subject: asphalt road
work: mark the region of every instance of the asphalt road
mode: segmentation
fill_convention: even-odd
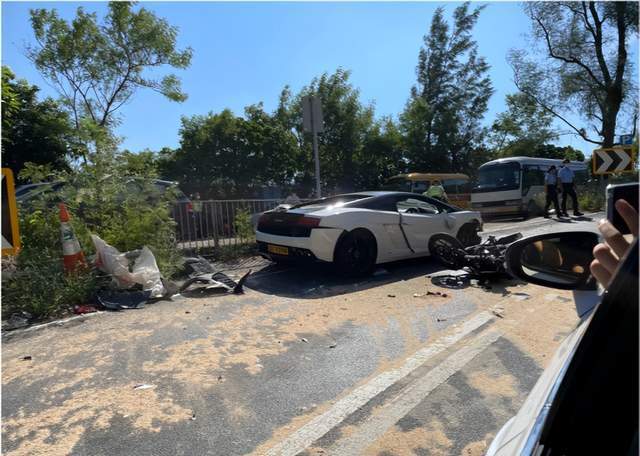
[[[284,268],[257,261],[245,295],[189,297],[149,305],[145,309],[101,314],[34,331],[4,334],[2,350],[2,453],[16,455],[114,455],[353,454],[397,455],[412,454],[481,454],[502,424],[516,412],[556,347],[577,323],[570,293],[508,281],[486,290],[475,287],[453,290],[437,288],[426,276],[442,270],[433,260],[425,259],[385,265],[372,278],[356,281],[337,277],[322,267]],[[546,219],[487,223],[484,233],[502,235],[521,230],[525,235],[553,230],[596,229],[593,220],[586,218],[564,223]],[[426,291],[440,291],[448,296],[426,295]]]

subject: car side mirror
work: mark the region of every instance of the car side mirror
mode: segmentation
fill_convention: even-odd
[[[599,235],[593,232],[573,232],[551,233],[524,238],[511,244],[505,252],[506,266],[509,273],[515,277],[534,284],[560,289],[581,290],[595,290],[597,286],[590,273],[590,264],[594,258],[592,252],[594,247],[599,241]]]

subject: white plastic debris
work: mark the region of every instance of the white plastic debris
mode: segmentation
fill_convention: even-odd
[[[141,390],[155,388],[155,385],[147,384],[138,384],[133,387],[134,390]]]
[[[152,298],[160,297],[164,294],[165,290],[161,280],[161,275],[154,256],[152,252],[145,246],[140,251],[138,256],[135,260],[130,271],[129,268],[130,260],[126,257],[130,256],[129,252],[125,253],[121,253],[115,248],[104,241],[97,235],[91,235],[97,254],[95,262],[96,266],[102,271],[112,276],[118,288],[125,289],[131,288],[135,284],[141,284],[144,291],[149,291]]]

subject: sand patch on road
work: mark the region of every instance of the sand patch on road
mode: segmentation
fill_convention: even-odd
[[[471,386],[486,396],[516,398],[519,394],[517,387],[517,381],[514,376],[507,374],[502,374],[497,376],[491,375],[483,371],[473,371],[468,376],[468,381]]]
[[[108,429],[113,418],[119,415],[130,420],[133,428],[146,431],[159,432],[163,425],[191,419],[191,411],[175,404],[170,394],[160,397],[155,389],[134,390],[134,384],[100,389],[89,388],[75,391],[68,400],[55,407],[47,408],[40,412],[27,414],[21,409],[16,416],[3,418],[3,440],[7,443],[19,440],[18,447],[10,453],[15,456],[22,455],[57,455],[70,454],[85,432]]]
[[[448,456],[451,448],[453,444],[444,431],[443,424],[436,420],[433,420],[427,425],[413,429],[407,432],[402,431],[397,425],[393,427],[364,451],[363,455],[370,456],[376,456],[382,453],[392,454],[395,456],[412,456],[418,454],[426,453],[432,456]],[[418,453],[421,449],[422,453]]]

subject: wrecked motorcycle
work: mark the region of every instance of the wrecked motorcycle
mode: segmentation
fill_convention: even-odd
[[[522,237],[521,232],[500,238],[491,235],[482,243],[465,248],[460,241],[454,237],[444,233],[440,233],[431,237],[429,244],[431,255],[448,268],[454,270],[465,270],[466,274],[438,276],[438,282],[445,286],[461,286],[460,282],[472,279],[477,279],[481,285],[493,280],[510,277],[505,268],[505,260],[504,253],[509,245]]]

